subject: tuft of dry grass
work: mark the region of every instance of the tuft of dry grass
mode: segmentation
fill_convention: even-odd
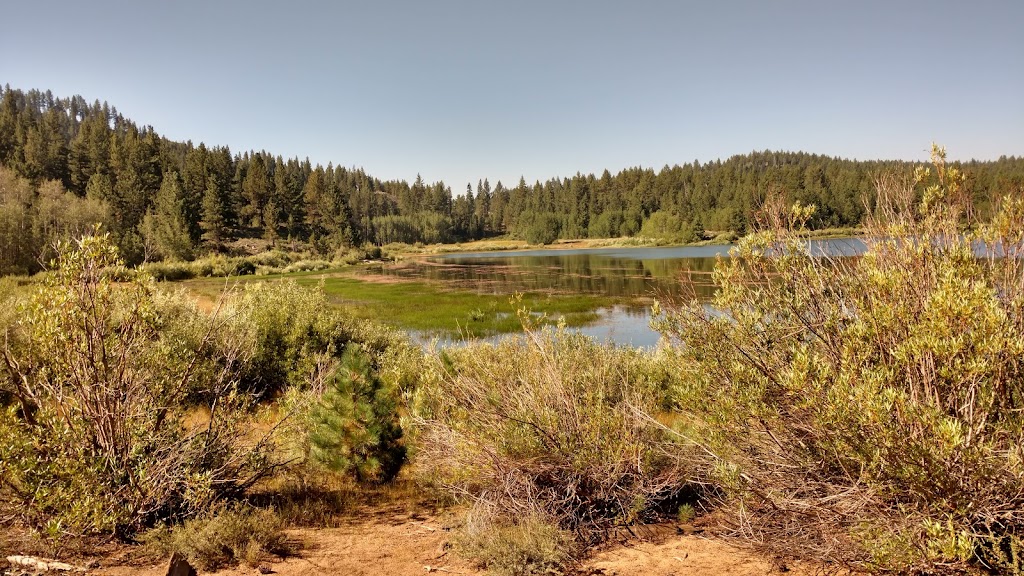
[[[273,510],[254,508],[236,505],[205,516],[192,519],[172,528],[158,527],[144,534],[141,539],[144,545],[155,555],[165,557],[175,552],[181,553],[194,565],[205,570],[213,570],[241,562],[254,567],[271,555],[284,556],[292,551],[284,535],[285,520]]]
[[[467,520],[455,542],[455,550],[465,557],[473,559],[480,567],[497,576],[522,576],[559,574],[574,563],[580,551],[572,533],[563,530],[551,519],[538,515],[529,515],[521,518],[511,519],[497,513],[478,508]]]

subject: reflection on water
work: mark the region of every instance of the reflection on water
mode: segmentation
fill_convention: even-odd
[[[572,249],[568,250],[529,250],[505,252],[463,253],[438,256],[393,266],[379,266],[367,272],[411,279],[424,279],[451,284],[456,287],[492,294],[512,294],[516,292],[533,292],[563,294],[591,294],[622,298],[664,298],[687,294],[709,300],[715,291],[710,277],[718,257],[728,257],[730,245],[690,247]],[[645,303],[604,308],[595,322],[578,330],[599,340],[634,346],[655,346],[659,335],[649,328],[650,312]],[[853,256],[863,252],[865,244],[857,239],[809,241],[811,253],[817,256]]]
[[[656,346],[661,335],[650,328],[651,311],[649,307],[613,306],[598,311],[598,319],[591,324],[581,327],[567,329],[568,331],[577,332],[593,338],[598,342],[637,347],[652,348]],[[435,344],[439,348],[464,345],[467,341],[454,338],[431,335],[414,331],[410,333],[413,340],[425,348]],[[485,342],[496,343],[505,338],[523,338],[521,334],[505,334],[473,339],[474,342]]]
[[[713,292],[710,277],[717,255],[727,256],[729,246],[703,246],[705,247],[566,250],[538,250],[497,253],[479,253],[444,255],[394,266],[382,266],[370,272],[413,279],[425,279],[452,284],[460,288],[495,294],[511,294],[517,292],[534,292],[564,294],[591,294],[618,297],[652,297],[656,295],[674,295],[679,293],[681,274],[689,272],[702,297],[710,297]]]

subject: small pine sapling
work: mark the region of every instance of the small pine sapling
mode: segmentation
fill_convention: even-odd
[[[385,482],[394,479],[405,459],[406,450],[401,441],[403,433],[397,413],[397,392],[379,379],[365,353],[360,350],[358,345],[349,345],[346,349],[335,377],[330,381],[320,400],[312,409],[309,436],[313,460],[334,471],[350,475],[360,482]]]

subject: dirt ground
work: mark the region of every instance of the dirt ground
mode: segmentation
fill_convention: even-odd
[[[260,574],[278,574],[282,576],[417,576],[427,574],[483,575],[487,573],[457,555],[450,545],[459,514],[425,497],[413,484],[400,482],[374,491],[364,489],[345,501],[341,509],[328,517],[317,517],[315,527],[294,528],[286,531],[292,555],[284,558],[270,557],[258,566],[240,566],[215,572],[215,576],[254,576]],[[788,576],[816,576],[825,572],[821,567],[780,562],[734,546],[698,527],[670,523],[637,527],[593,553],[573,574],[580,576],[648,576],[693,575],[722,576],[764,576],[786,572]],[[165,576],[168,559],[141,561],[140,548],[108,543],[78,547],[77,552],[61,554],[63,561],[89,569],[78,573],[50,572],[46,574],[84,574],[96,576]],[[8,554],[44,555],[44,549],[33,549],[32,540],[0,530],[0,576],[20,576],[26,572],[8,566],[3,557]],[[711,517],[697,520],[698,525],[714,526]]]
[[[457,557],[448,544],[451,534],[440,518],[419,513],[397,513],[350,521],[335,528],[301,529],[288,531],[290,539],[302,547],[296,556],[282,559],[272,559],[259,566],[242,566],[216,572],[217,576],[246,576],[260,574],[277,574],[284,576],[348,575],[353,576],[416,576],[428,574],[484,575],[484,571]],[[579,568],[579,574],[591,576],[664,576],[689,574],[715,576],[761,576],[785,572],[794,576],[809,576],[821,571],[793,565],[786,566],[730,545],[724,541],[699,534],[679,535],[674,528],[650,536],[611,546],[595,554]],[[147,566],[123,566],[101,567],[87,572],[97,576],[164,576],[166,563]]]

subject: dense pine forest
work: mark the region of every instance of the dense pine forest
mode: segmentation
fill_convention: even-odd
[[[358,168],[312,165],[308,159],[285,158],[263,151],[233,152],[226,147],[173,141],[121,115],[114,106],[76,96],[64,99],[38,90],[23,91],[6,86],[0,93],[0,272],[31,272],[39,269],[55,239],[101,221],[113,234],[124,257],[131,263],[161,259],[188,260],[204,252],[223,251],[228,243],[240,238],[261,238],[330,256],[344,247],[367,244],[455,242],[508,234],[536,243],[549,243],[559,238],[599,238],[641,235],[683,242],[696,240],[708,230],[744,233],[769,189],[781,190],[790,198],[819,207],[809,226],[814,229],[858,226],[875,188],[875,178],[883,172],[909,172],[909,163],[898,161],[855,161],[799,152],[754,152],[719,161],[666,166],[659,170],[637,167],[528,183],[522,178],[513,186],[484,179],[455,196],[447,183],[377,179]],[[966,187],[980,216],[989,214],[993,191],[1020,191],[1024,185],[1024,158],[1003,157],[995,161],[962,163],[970,177]]]

